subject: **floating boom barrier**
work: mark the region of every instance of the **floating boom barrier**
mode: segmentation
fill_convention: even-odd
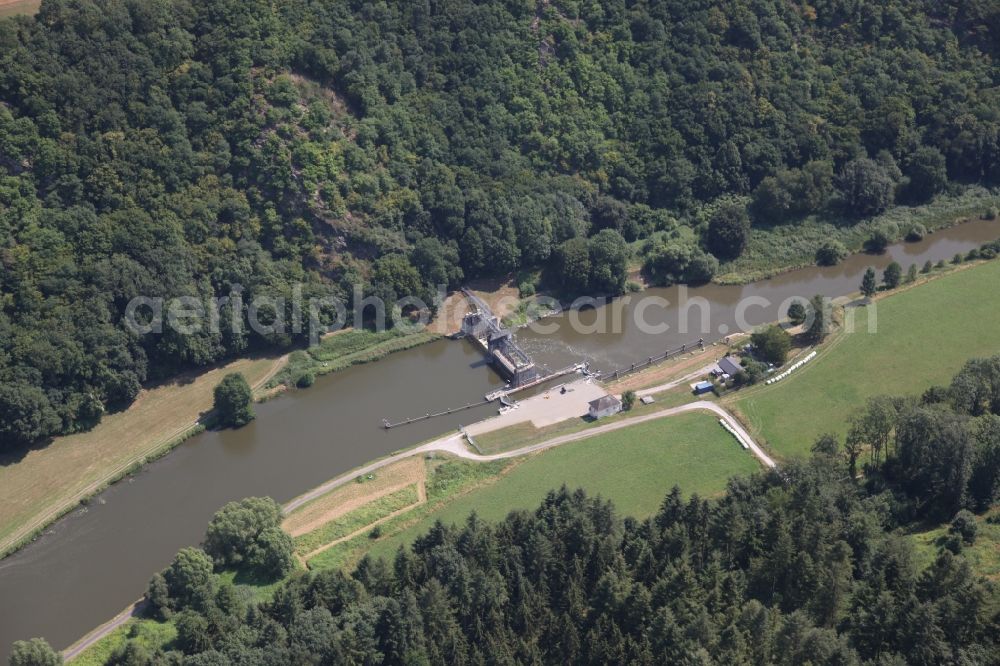
[[[764,384],[769,385],[778,382],[788,377],[792,373],[816,357],[817,353],[815,350],[804,358],[794,364],[786,370],[775,376],[766,380]]]

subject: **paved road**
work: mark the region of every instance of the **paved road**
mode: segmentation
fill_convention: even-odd
[[[761,448],[737,420],[718,404],[707,401],[700,401],[664,410],[557,437],[532,445],[492,455],[479,455],[469,451],[461,434],[450,435],[382,459],[338,477],[292,500],[284,506],[285,513],[290,512],[310,501],[362,475],[368,474],[380,468],[410,456],[436,452],[446,452],[465,459],[484,462],[516,457],[611,432],[634,425],[693,411],[711,411],[727,422],[748,444],[752,453],[767,467],[773,468],[777,465]]]
[[[707,401],[699,401],[677,407],[618,421],[579,432],[556,437],[536,444],[505,452],[489,455],[479,455],[468,450],[462,434],[453,434],[379,460],[329,481],[296,498],[284,505],[284,511],[288,513],[346,483],[411,456],[437,452],[446,452],[464,459],[484,462],[517,457],[612,432],[635,425],[694,411],[711,411],[728,423],[750,447],[751,452],[767,467],[775,468],[776,464],[758,445],[738,421],[718,404]],[[140,613],[145,602],[140,601],[86,636],[63,653],[64,659],[70,660],[134,616]],[[660,386],[649,391],[665,390]]]

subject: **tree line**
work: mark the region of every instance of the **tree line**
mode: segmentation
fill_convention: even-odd
[[[389,561],[365,557],[352,571],[326,570],[293,573],[265,602],[255,603],[211,575],[221,568],[238,568],[264,581],[280,577],[291,568],[291,541],[276,527],[281,511],[271,500],[253,499],[228,505],[212,520],[203,549],[185,549],[150,584],[147,596],[153,616],[173,618],[178,634],[164,651],[129,640],[108,659],[107,664],[444,663],[924,664],[997,662],[1000,620],[996,587],[972,570],[962,551],[977,538],[975,516],[1000,500],[1000,358],[970,360],[948,387],[933,387],[918,398],[874,397],[852,417],[846,441],[824,434],[813,446],[814,456],[748,477],[731,479],[722,498],[709,500],[671,489],[654,515],[643,520],[619,516],[609,501],[565,488],[550,492],[536,509],[515,511],[495,524],[472,515],[460,526],[437,524]],[[905,532],[927,520],[952,522],[951,533],[926,569],[918,567]],[[45,644],[25,642],[17,647],[28,655],[44,649]]]

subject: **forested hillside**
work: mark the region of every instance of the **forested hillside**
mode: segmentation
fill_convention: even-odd
[[[660,281],[709,279],[718,264],[741,253],[749,225],[791,224],[816,211],[863,219],[896,203],[918,202],[964,183],[1000,183],[1000,98],[995,63],[1000,10],[991,0],[891,0],[887,2],[761,0],[628,2],[520,1],[172,0],[44,0],[39,15],[0,23],[0,449],[93,425],[106,409],[129,404],[144,381],[266,345],[290,345],[296,336],[233,331],[224,307],[221,331],[136,337],[122,326],[123,307],[135,296],[226,296],[239,283],[246,303],[256,294],[287,295],[296,282],[309,294],[350,294],[352,284],[392,297],[522,268],[547,267],[551,286],[579,293],[621,291],[634,240],[653,236],[647,265]]]

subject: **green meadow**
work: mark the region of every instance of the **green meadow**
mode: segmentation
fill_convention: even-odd
[[[943,275],[926,283],[877,300],[874,306],[848,309],[854,313],[854,332],[842,332],[824,348],[813,362],[778,384],[753,388],[735,400],[735,406],[754,433],[780,456],[806,455],[815,439],[825,431],[844,436],[850,415],[872,395],[918,395],[933,384],[947,384],[969,358],[1000,353],[1000,262],[993,261]],[[874,318],[874,332],[869,332],[869,317]]]
[[[739,445],[719,424],[717,418],[707,413],[688,413],[646,423],[555,448],[528,458],[495,481],[459,497],[399,532],[377,541],[371,547],[371,554],[391,557],[400,544],[409,544],[438,520],[461,525],[472,511],[487,520],[503,519],[511,510],[536,508],[548,491],[564,485],[570,488],[582,487],[591,495],[599,495],[613,501],[620,514],[643,518],[654,513],[675,483],[688,495],[695,493],[704,496],[721,494],[729,477],[749,474],[760,469],[756,459]]]

